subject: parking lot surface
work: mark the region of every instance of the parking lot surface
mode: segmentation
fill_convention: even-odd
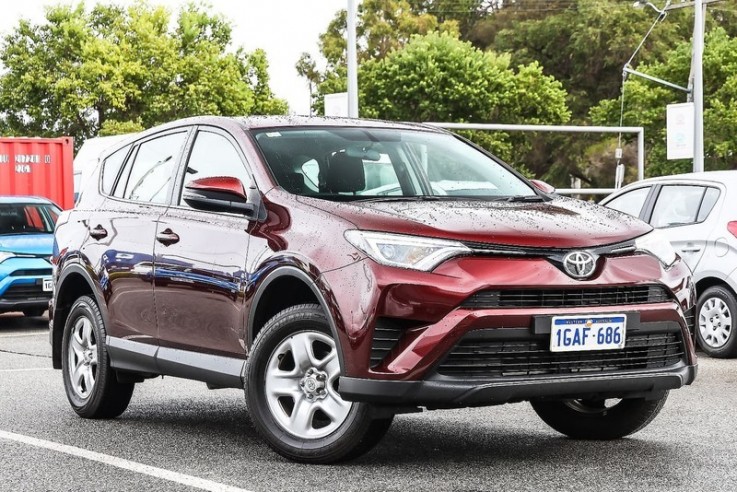
[[[252,491],[283,490],[585,490],[608,491],[637,490],[734,490],[737,486],[737,362],[700,357],[699,376],[693,386],[672,392],[664,409],[652,424],[631,438],[608,442],[573,441],[547,428],[526,403],[476,409],[429,412],[399,416],[385,438],[374,450],[357,460],[337,466],[313,466],[290,463],[274,453],[260,440],[249,423],[242,392],[235,390],[208,391],[203,383],[161,377],[138,385],[129,409],[118,419],[103,421],[83,420],[75,415],[66,401],[60,371],[52,371],[45,319],[27,319],[12,315],[0,315],[0,490],[33,491],[247,490]]]

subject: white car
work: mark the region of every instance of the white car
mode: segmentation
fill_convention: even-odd
[[[638,217],[663,232],[692,270],[698,296],[695,314],[694,329],[696,340],[704,352],[713,357],[737,357],[737,328],[735,321],[737,308],[737,171],[716,171],[668,176],[649,179],[631,184],[602,200],[601,205]]]

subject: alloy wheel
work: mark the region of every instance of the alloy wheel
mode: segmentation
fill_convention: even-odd
[[[702,340],[711,348],[719,348],[725,345],[729,339],[732,333],[732,324],[731,313],[728,305],[721,299],[717,297],[709,297],[703,304],[699,313],[699,329]]]
[[[267,364],[265,376],[265,394],[270,412],[280,427],[294,436],[305,439],[316,439],[329,435],[341,426],[348,416],[353,404],[342,399],[337,390],[340,371],[338,356],[334,341],[327,335],[314,331],[301,331],[283,340],[272,353]]]
[[[97,375],[98,363],[98,350],[92,322],[85,316],[81,316],[74,324],[69,338],[68,363],[69,380],[74,393],[83,400],[88,398],[94,387]]]

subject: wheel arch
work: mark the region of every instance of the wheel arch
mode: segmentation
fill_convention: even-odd
[[[723,279],[716,277],[710,276],[702,278],[695,282],[696,291],[698,297],[706,290],[711,287],[718,286],[726,288],[737,301],[737,295],[733,286],[727,281]]]
[[[52,332],[50,336],[52,348],[52,366],[56,369],[61,369],[61,349],[64,327],[74,301],[83,295],[91,295],[95,300],[102,315],[105,326],[109,326],[107,308],[100,290],[90,274],[82,265],[73,264],[66,267],[59,277],[58,286],[55,293]]]
[[[246,336],[246,345],[249,350],[259,331],[269,319],[282,310],[292,306],[312,302],[319,304],[324,312],[337,347],[341,372],[345,368],[339,328],[335,320],[334,308],[335,302],[328,288],[324,286],[320,287],[318,277],[314,277],[295,266],[282,266],[268,273],[260,283],[255,291],[247,319]],[[281,297],[274,296],[275,292],[281,292]],[[291,296],[285,297],[284,292],[289,292]]]

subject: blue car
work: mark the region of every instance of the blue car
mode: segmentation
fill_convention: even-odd
[[[47,309],[52,293],[52,266],[50,262],[52,251],[54,229],[60,210],[55,204],[43,198],[19,196],[0,196],[0,312],[21,311],[27,316],[41,316]]]

